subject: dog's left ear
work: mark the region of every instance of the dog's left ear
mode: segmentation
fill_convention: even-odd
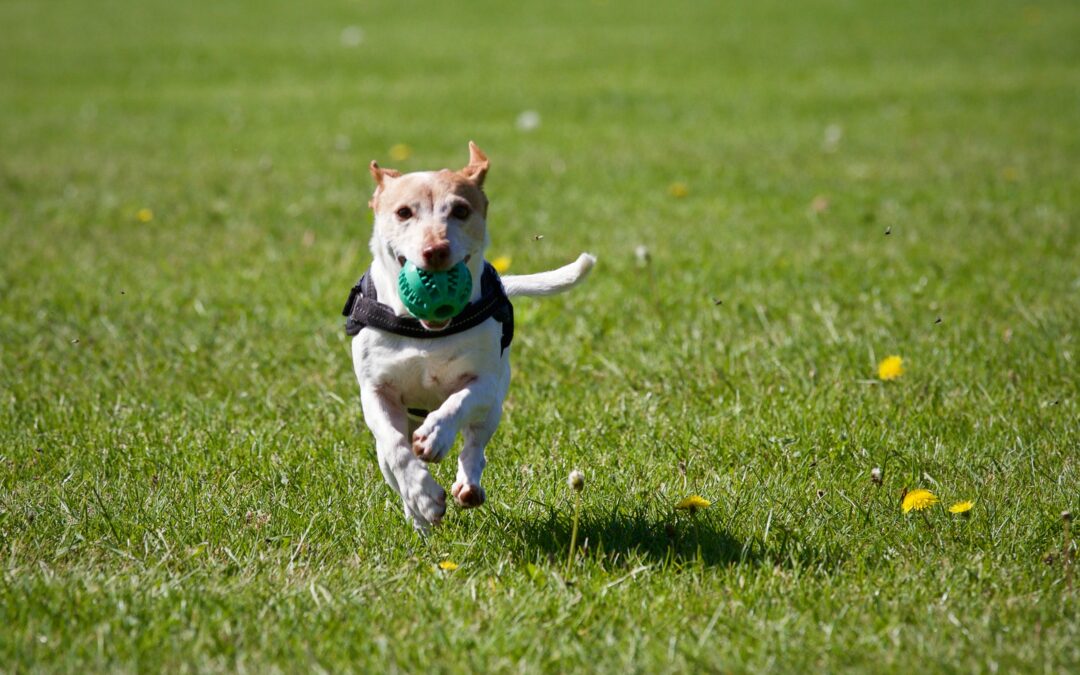
[[[469,164],[461,170],[461,174],[475,183],[478,187],[482,187],[485,178],[489,168],[489,162],[487,157],[473,141],[469,141],[469,147],[470,155]]]

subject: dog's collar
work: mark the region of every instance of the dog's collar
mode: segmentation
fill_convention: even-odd
[[[447,327],[439,331],[429,331],[415,318],[397,316],[389,306],[378,302],[376,290],[369,268],[351,290],[342,313],[346,317],[345,330],[347,335],[354,336],[367,326],[402,336],[424,339],[434,339],[459,333],[477,326],[489,318],[494,318],[502,324],[501,348],[504,352],[512,341],[514,328],[512,304],[506,294],[498,273],[491,264],[485,262],[481,280],[481,297],[468,305],[460,314],[453,318]]]

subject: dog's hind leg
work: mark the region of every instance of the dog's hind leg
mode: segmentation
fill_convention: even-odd
[[[361,387],[361,401],[366,422],[375,437],[379,464],[389,485],[396,490],[403,500],[406,516],[412,520],[414,527],[423,534],[439,522],[445,513],[446,505],[445,491],[434,480],[423,463],[412,452],[408,439],[408,421],[404,409],[390,397],[374,388]]]

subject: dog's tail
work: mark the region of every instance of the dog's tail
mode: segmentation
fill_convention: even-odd
[[[592,254],[582,253],[574,262],[554,270],[526,275],[503,276],[502,280],[506,293],[509,297],[520,296],[545,296],[559,293],[573,287],[586,277],[597,260]]]

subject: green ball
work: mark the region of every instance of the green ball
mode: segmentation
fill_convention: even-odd
[[[415,318],[431,322],[440,322],[447,321],[462,312],[469,302],[472,291],[472,277],[464,262],[460,262],[445,272],[432,272],[419,269],[411,262],[406,262],[398,277],[399,294],[406,308]]]

